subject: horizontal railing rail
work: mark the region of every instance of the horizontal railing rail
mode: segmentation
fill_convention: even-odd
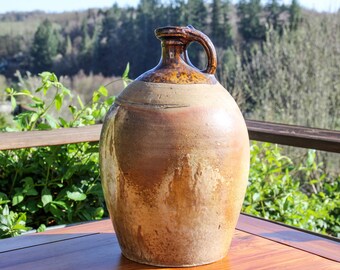
[[[278,144],[319,150],[331,152],[340,153],[340,131],[304,127],[298,126],[273,123],[251,120],[246,121],[250,139],[258,141],[276,143]],[[48,146],[86,142],[95,142],[99,141],[102,125],[94,125],[90,126],[73,128],[66,128],[44,131],[10,132],[0,133],[0,150],[5,150],[44,146]]]

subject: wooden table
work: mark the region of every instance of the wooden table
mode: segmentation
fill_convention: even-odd
[[[122,256],[110,220],[95,221],[47,231],[43,233],[31,234],[0,241],[0,269],[21,269],[25,270],[54,269],[123,269],[127,270],[138,269],[159,269],[155,267],[143,265],[132,262]],[[188,269],[208,270],[229,269],[313,269],[320,270],[340,269],[340,240],[323,237],[253,217],[241,215],[234,236],[231,248],[226,258],[213,264]]]

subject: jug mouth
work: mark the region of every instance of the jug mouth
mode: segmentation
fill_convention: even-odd
[[[184,41],[188,39],[188,36],[194,29],[195,28],[190,25],[188,26],[170,26],[160,27],[156,29],[155,30],[155,34],[157,38],[161,40],[166,39],[172,39],[170,38],[179,39],[183,39],[183,41]]]

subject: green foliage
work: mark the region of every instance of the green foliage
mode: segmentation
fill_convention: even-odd
[[[81,143],[56,146],[52,146],[6,151],[0,151],[0,190],[4,193],[0,193],[0,238],[15,236],[31,229],[41,231],[49,225],[71,223],[86,220],[100,219],[107,215],[99,176],[98,143]],[[274,145],[253,143],[251,149],[251,163],[249,184],[244,203],[243,210],[247,213],[282,222],[298,227],[332,235],[339,236],[340,232],[339,208],[340,202],[340,176],[334,179],[322,172],[322,164],[318,163],[315,151],[310,150],[303,162],[294,164],[288,157],[282,155],[281,149]],[[84,104],[78,95],[77,99],[78,105],[68,106],[72,119],[53,118],[49,113],[52,108],[63,109],[65,97],[71,95],[71,91],[65,88],[53,73],[45,72],[40,74],[41,84],[35,91],[23,90],[16,92],[12,89],[7,88],[7,95],[15,101],[17,97],[24,96],[30,99],[32,111],[24,112],[15,118],[15,130],[21,131],[65,127],[75,127],[92,124],[102,120],[108,109],[114,101],[114,97],[108,97],[108,90],[102,86],[92,94],[92,99],[89,104]],[[40,92],[45,96],[50,92],[54,92],[52,101],[47,102],[36,94]],[[129,64],[124,73],[124,80],[128,82]]]
[[[31,51],[32,60],[33,68],[36,72],[40,72],[44,70],[49,69],[52,67],[54,57],[56,56],[58,49],[59,43],[58,35],[50,21],[46,19],[39,26],[35,34]]]
[[[205,29],[205,28],[207,24],[207,18],[208,12],[203,0],[188,0],[187,3],[186,8],[187,9],[183,10],[185,19],[185,23],[188,24],[193,25],[195,28],[200,29]]]
[[[316,163],[314,150],[309,150],[305,160],[302,164],[294,164],[292,160],[281,154],[282,150],[278,146],[267,143],[259,144],[254,142],[251,147],[251,166],[249,178],[249,183],[243,207],[243,211],[249,214],[285,223],[286,224],[320,233],[326,233],[340,238],[340,176],[333,180],[329,179],[326,181],[327,175],[323,174],[317,180],[312,177],[315,172],[319,170],[320,164]],[[322,187],[318,191],[314,188],[310,193],[306,189],[317,183],[322,183]],[[301,179],[304,179],[305,184],[305,191],[301,186]]]
[[[5,151],[0,151],[0,164],[4,164],[0,170],[0,189],[6,193],[0,193],[0,238],[17,235],[31,228],[41,231],[46,226],[57,224],[62,224],[88,220],[101,219],[106,212],[101,186],[99,179],[98,156],[98,143],[81,143],[74,144]],[[85,106],[78,96],[78,106],[70,106],[69,110],[72,117],[67,121],[60,117],[56,119],[48,113],[54,107],[59,110],[64,104],[64,97],[72,93],[62,85],[54,74],[48,72],[40,73],[41,85],[33,92],[26,89],[16,92],[12,89],[7,89],[7,95],[14,100],[21,95],[30,99],[30,106],[32,110],[21,113],[14,120],[16,127],[10,131],[41,130],[64,127],[75,127],[93,124],[102,120],[109,107],[114,102],[114,97],[109,97],[106,89],[103,85],[93,93],[93,101]],[[48,102],[36,95],[41,92],[46,96],[49,91],[54,91],[53,99]]]
[[[0,15],[0,71],[12,78],[15,71],[26,72],[29,65],[35,74],[44,70],[52,70],[59,75],[74,75],[81,69],[87,74],[92,72],[106,76],[120,75],[123,71],[127,62],[132,63],[131,76],[135,77],[158,64],[160,48],[159,42],[154,35],[154,29],[161,26],[172,25],[184,26],[190,24],[211,37],[216,47],[222,50],[226,50],[232,45],[242,49],[238,54],[243,57],[244,49],[249,50],[254,43],[259,43],[265,39],[267,24],[280,31],[285,24],[292,29],[297,29],[301,21],[301,12],[296,0],[289,7],[276,0],[268,1],[264,7],[259,0],[243,0],[239,1],[221,0],[208,1],[198,0],[171,0],[167,1],[153,0],[141,0],[136,7],[122,7],[115,4],[109,9],[56,14],[32,13],[17,13]],[[205,67],[205,59],[203,50],[198,46],[192,45],[189,50],[192,61],[198,67]]]
[[[222,48],[226,48],[232,45],[233,41],[232,32],[232,28],[229,19],[230,4],[229,1],[215,0],[212,3],[212,18],[210,28],[211,26],[211,39],[216,47]]]
[[[26,214],[24,213],[17,213],[9,210],[9,208],[7,204],[3,205],[1,204],[7,201],[0,201],[0,238],[5,238],[10,237],[17,236],[31,229],[32,228],[26,227]]]
[[[237,6],[237,12],[240,19],[239,24],[239,30],[243,37],[246,42],[256,41],[260,41],[264,40],[265,36],[266,29],[260,19],[262,9],[261,0],[240,0]]]
[[[297,30],[302,21],[301,6],[300,8],[299,4],[297,0],[292,0],[292,2],[289,8],[289,21],[290,25],[289,25],[291,30]]]

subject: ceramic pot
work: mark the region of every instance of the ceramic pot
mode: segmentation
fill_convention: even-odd
[[[229,93],[217,81],[214,76],[216,68],[216,53],[213,45],[207,36],[192,27],[164,27],[155,30],[157,38],[162,42],[162,56],[158,65],[140,76],[122,91],[109,111],[104,122],[100,142],[100,159],[102,183],[107,206],[123,255],[136,262],[153,265],[174,267],[207,264],[221,259],[227,254],[238,218],[246,189],[249,165],[249,140],[245,122],[237,105]],[[192,66],[187,56],[187,46],[194,41],[200,43],[204,48],[208,57],[207,67],[203,72]]]

